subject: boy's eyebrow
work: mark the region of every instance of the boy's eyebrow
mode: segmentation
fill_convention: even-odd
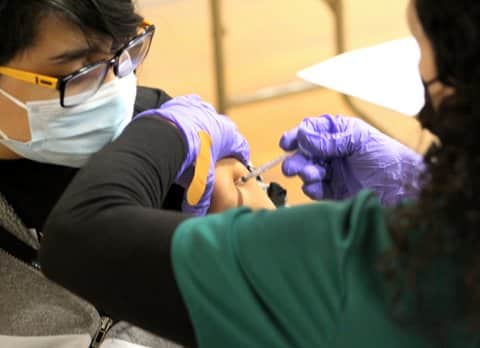
[[[76,49],[66,51],[62,53],[52,57],[48,60],[58,63],[67,63],[75,61],[88,56],[92,54],[93,53],[107,53],[102,50],[102,49],[95,47],[86,47],[82,48]]]
[[[51,57],[50,60],[56,62],[71,62],[87,56],[92,52],[92,48],[88,47],[85,48],[77,49],[66,51],[58,55]]]

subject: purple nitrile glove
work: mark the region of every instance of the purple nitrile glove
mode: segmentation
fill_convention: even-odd
[[[303,191],[310,197],[314,199],[331,199],[338,200],[350,197],[363,189],[369,189],[376,193],[383,205],[393,205],[406,198],[415,198],[420,191],[420,175],[424,168],[423,157],[392,138],[382,133],[362,120],[351,117],[325,115],[321,117],[306,118],[298,127],[285,133],[280,140],[280,146],[287,151],[298,151],[283,162],[282,168],[285,175],[290,176],[299,175],[304,182]]]
[[[214,178],[215,165],[218,160],[229,157],[234,157],[246,165],[249,160],[249,147],[247,141],[239,132],[235,124],[227,117],[216,113],[215,109],[210,105],[202,101],[198,95],[189,95],[174,98],[163,104],[160,108],[149,110],[136,117],[151,116],[157,116],[173,123],[183,134],[188,148],[186,158],[176,176],[175,182],[187,190],[194,175],[194,169],[200,148],[199,132],[204,131],[209,134],[212,141],[211,150],[211,160],[205,190],[199,202],[194,205],[190,205],[185,196],[182,206],[182,211],[196,215],[205,215],[208,211],[214,186]]]

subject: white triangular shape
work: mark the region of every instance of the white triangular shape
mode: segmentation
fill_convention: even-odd
[[[337,56],[326,61],[303,70],[298,73],[299,77],[309,82],[388,108],[410,116],[418,114],[424,104],[424,90],[418,68],[420,57],[420,50],[414,38],[410,37],[396,40],[370,47],[351,51]]]

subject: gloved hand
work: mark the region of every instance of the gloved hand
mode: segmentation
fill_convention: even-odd
[[[211,159],[206,179],[202,178],[205,182],[205,189],[199,201],[191,204],[185,196],[181,210],[195,215],[205,215],[209,208],[214,185],[214,179],[215,164],[218,160],[228,157],[234,157],[247,166],[250,157],[248,143],[238,130],[235,124],[225,116],[217,114],[212,106],[204,102],[197,95],[190,95],[175,98],[163,104],[160,108],[146,111],[136,117],[151,116],[157,116],[173,123],[183,134],[188,148],[186,158],[175,178],[176,183],[188,190],[192,180],[200,151],[200,139],[199,132],[204,131],[211,137]]]
[[[383,205],[393,205],[405,198],[414,198],[420,190],[419,176],[424,168],[422,156],[416,153],[400,143],[359,119],[350,117],[325,115],[321,117],[308,118],[301,122],[298,127],[285,133],[280,140],[280,146],[286,151],[299,150],[283,162],[282,169],[285,175],[290,176],[299,175],[304,182],[303,191],[310,197],[314,199],[330,199],[339,200],[353,196],[362,189],[369,189],[376,193]]]

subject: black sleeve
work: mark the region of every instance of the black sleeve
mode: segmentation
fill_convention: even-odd
[[[186,146],[180,132],[171,125],[156,118],[145,117],[132,122],[118,139],[94,156],[85,167],[81,169],[52,212],[45,226],[40,259],[45,275],[86,299],[114,319],[127,321],[165,337],[186,345],[194,345],[193,329],[174,277],[170,256],[171,241],[173,233],[177,226],[188,217],[178,212],[168,211],[159,209],[185,157]]]

